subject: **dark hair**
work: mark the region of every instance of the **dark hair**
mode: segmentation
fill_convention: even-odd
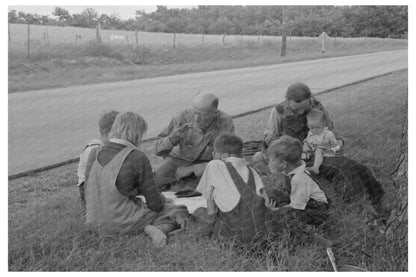
[[[285,135],[284,135],[271,143],[268,149],[268,155],[285,161],[290,164],[295,164],[301,160],[302,150],[302,143],[298,139]]]
[[[215,97],[212,102],[212,106],[216,111],[218,108],[219,101],[218,97]]]
[[[325,117],[324,113],[320,110],[316,108],[313,108],[308,112],[307,117],[308,120],[313,120],[325,121]]]
[[[311,92],[309,87],[303,83],[299,82],[295,82],[295,83],[289,86],[286,93],[286,98],[289,102],[291,100],[298,103],[310,98],[311,96]]]
[[[242,139],[236,135],[229,133],[222,133],[215,139],[214,143],[214,147],[218,152],[236,155],[236,156],[240,156],[242,155],[243,143]]]
[[[101,135],[108,135],[111,129],[113,124],[116,117],[119,113],[119,112],[114,110],[109,112],[104,112],[99,121],[99,130]]]

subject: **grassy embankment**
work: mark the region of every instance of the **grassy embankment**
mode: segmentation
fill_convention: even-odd
[[[136,52],[134,32],[113,31],[107,30],[102,30],[103,44],[98,45],[94,42],[95,30],[69,27],[49,27],[49,34],[51,38],[49,44],[41,39],[45,31],[45,26],[31,26],[30,59],[27,59],[27,29],[15,23],[12,27],[12,38],[9,44],[9,92],[14,92],[59,87],[136,79],[186,73],[274,64],[296,61],[400,49],[407,49],[407,40],[368,38],[345,38],[331,39],[327,44],[327,50],[325,54],[321,54],[321,45],[315,38],[294,38],[288,40],[286,57],[280,57],[281,42],[279,37],[235,36],[226,36],[226,43],[222,45],[222,36],[212,35],[205,36],[203,48],[201,35],[178,34],[176,49],[172,48],[172,34],[152,33],[139,33],[139,48]],[[113,41],[109,39],[112,34],[129,36],[129,45],[123,41]],[[74,39],[76,34],[82,34],[82,40],[75,44]]]
[[[83,231],[83,208],[80,203],[76,186],[76,163],[65,166],[31,176],[9,181],[9,231],[9,271],[208,271],[332,271],[331,266],[323,248],[318,242],[289,240],[286,232],[273,243],[274,250],[259,257],[247,256],[208,238],[197,226],[191,224],[187,230],[169,238],[168,245],[162,250],[154,249],[146,236],[113,236],[99,237]],[[390,173],[394,168],[399,152],[401,129],[407,113],[407,71],[400,71],[386,76],[318,96],[327,108],[335,123],[338,134],[346,140],[345,156],[364,162],[372,167],[388,193],[387,205],[394,203],[394,190]],[[407,249],[399,248],[394,242],[387,242],[382,235],[367,227],[369,216],[359,205],[334,204],[328,236],[334,243],[333,250],[339,264],[353,265],[371,271],[407,271]],[[236,131],[245,140],[260,139],[269,111],[263,111],[235,119]],[[160,165],[160,158],[154,157],[153,143],[146,143],[141,147],[149,156],[154,166]]]

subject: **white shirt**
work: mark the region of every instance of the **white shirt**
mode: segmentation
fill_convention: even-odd
[[[217,160],[211,160],[208,164],[203,174],[196,190],[200,192],[205,199],[210,200],[214,199],[216,206],[223,212],[228,212],[235,208],[239,201],[241,196],[233,181],[225,164],[223,161]],[[229,157],[224,161],[226,162],[230,162],[245,182],[248,182],[249,171],[245,158]],[[256,192],[258,195],[262,195],[263,185],[261,178],[255,170],[252,170],[254,177]]]
[[[87,145],[81,154],[77,170],[78,182],[77,186],[80,186],[82,182],[86,181],[85,180],[85,174],[87,162],[90,153],[92,149],[101,145],[103,145],[103,141],[96,139],[92,139]]]
[[[294,169],[286,175],[292,176],[291,180],[291,184],[290,207],[295,209],[304,210],[310,198],[322,202],[327,203],[327,199],[324,193],[320,188],[316,182],[305,172],[306,166],[303,160],[302,165]]]

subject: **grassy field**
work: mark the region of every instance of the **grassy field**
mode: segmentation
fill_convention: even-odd
[[[76,163],[33,175],[9,181],[8,202],[9,227],[8,231],[9,271],[332,271],[331,266],[322,245],[313,240],[290,240],[287,233],[283,233],[276,241],[271,242],[273,250],[256,256],[248,255],[242,250],[238,251],[208,238],[205,231],[195,224],[190,224],[187,230],[169,238],[167,246],[161,250],[155,249],[147,236],[113,236],[99,237],[85,232],[82,226],[84,210],[79,200],[76,185]],[[326,106],[335,123],[337,134],[344,138],[346,143],[345,155],[370,165],[388,193],[386,204],[393,205],[395,196],[390,173],[394,169],[399,153],[401,129],[407,113],[407,71],[400,71],[392,74],[317,96],[319,100]],[[382,235],[367,226],[369,216],[360,203],[348,204],[333,205],[328,236],[334,243],[333,249],[338,265],[353,265],[369,271],[408,271],[407,249],[398,248],[395,242],[387,242]],[[261,139],[269,111],[265,110],[235,119],[236,131],[244,140]],[[147,153],[155,167],[162,161],[155,156],[153,142],[142,144],[142,150]],[[187,183],[180,186],[191,186],[196,184]]]
[[[222,36],[212,35],[204,36],[204,44],[202,48],[202,35],[182,34],[177,35],[177,46],[173,50],[170,40],[174,34],[152,33],[139,33],[139,49],[136,50],[134,38],[129,38],[129,43],[108,39],[113,35],[122,36],[124,33],[134,37],[134,33],[129,32],[102,30],[103,44],[95,44],[95,30],[90,29],[67,27],[48,27],[49,43],[45,42],[42,37],[45,32],[46,26],[31,26],[30,59],[27,58],[27,25],[12,24],[8,55],[9,59],[8,69],[9,75],[9,92],[14,92],[59,87],[136,79],[178,74],[283,63],[287,62],[349,55],[407,48],[407,40],[368,38],[345,38],[331,39],[327,44],[327,50],[323,55],[320,44],[315,38],[288,38],[286,58],[280,56],[281,41],[279,37],[235,36],[226,36],[225,45],[222,44]],[[76,43],[75,38],[76,34],[81,34],[82,39]]]

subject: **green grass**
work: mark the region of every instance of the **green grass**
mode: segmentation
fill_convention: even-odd
[[[222,36],[206,36],[203,48],[201,44],[201,35],[178,34],[178,43],[175,49],[165,40],[173,34],[153,33],[139,33],[143,38],[139,43],[139,48],[137,52],[134,45],[113,42],[109,40],[110,34],[121,34],[121,31],[103,30],[103,45],[98,45],[94,42],[95,30],[69,27],[49,27],[50,37],[57,37],[48,44],[39,39],[46,26],[32,26],[33,41],[30,42],[30,59],[27,59],[27,37],[25,25],[12,25],[12,39],[9,43],[9,62],[8,66],[9,74],[9,92],[13,92],[79,85],[128,80],[187,73],[265,65],[305,60],[324,58],[407,48],[407,40],[368,38],[345,38],[331,39],[327,46],[326,54],[322,54],[320,44],[315,38],[296,38],[288,39],[286,57],[280,57],[281,42],[279,38],[247,36],[241,40],[241,36],[227,36],[226,45],[222,45]],[[77,43],[73,41],[76,34],[82,34],[83,38],[82,42]]]
[[[153,248],[147,236],[117,236],[99,237],[86,232],[82,226],[84,212],[79,200],[76,185],[76,163],[65,166],[33,175],[9,181],[8,208],[9,223],[8,238],[9,256],[8,263],[10,271],[332,271],[331,266],[322,245],[312,240],[289,240],[287,232],[273,242],[273,251],[257,256],[251,256],[208,238],[199,225],[191,224],[187,230],[169,238],[168,245],[161,250]],[[395,73],[318,96],[319,100],[326,106],[335,123],[337,133],[346,140],[345,155],[363,162],[372,167],[388,193],[386,204],[393,204],[394,192],[391,173],[398,159],[402,124],[407,114],[407,70]],[[366,224],[369,217],[359,204],[335,204],[332,211],[328,237],[334,241],[333,249],[338,265],[353,265],[371,271],[408,271],[407,251],[394,243],[387,243],[382,235],[369,229]],[[236,131],[244,140],[261,139],[269,111],[263,111],[235,119]],[[162,160],[154,155],[154,144],[149,142],[141,146],[156,167]]]

